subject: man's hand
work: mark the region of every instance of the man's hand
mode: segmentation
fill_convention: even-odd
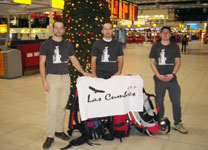
[[[47,81],[43,83],[43,88],[45,92],[49,92],[50,88],[48,82]]]
[[[165,74],[167,81],[168,81],[172,80],[174,76],[173,74],[167,74],[166,76]]]
[[[164,82],[168,82],[169,81],[174,77],[173,74],[168,74],[166,75],[157,75],[157,78],[162,81]]]
[[[92,72],[91,77],[95,77],[96,78],[97,77],[95,73],[94,75]]]
[[[81,73],[85,76],[91,76],[93,75],[87,72],[86,72]]]
[[[166,80],[167,80],[165,75],[156,75],[157,78],[162,81],[166,82]]]
[[[122,74],[120,72],[116,72],[113,76],[118,75]]]

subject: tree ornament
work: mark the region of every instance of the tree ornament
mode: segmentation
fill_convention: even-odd
[[[97,40],[101,38],[102,37],[97,36],[97,37],[94,35],[99,35],[101,34],[102,26],[103,22],[110,22],[110,10],[106,8],[108,8],[108,2],[105,0],[64,0],[65,2],[65,6],[63,12],[63,20],[65,24],[65,35],[62,37],[68,41],[70,41],[74,48],[75,54],[81,65],[85,70],[86,71],[90,72],[90,64],[92,44]],[[74,88],[76,84],[76,80],[81,74],[75,69],[71,63],[69,65],[69,71],[71,75],[71,88]],[[100,21],[103,20],[102,22]]]

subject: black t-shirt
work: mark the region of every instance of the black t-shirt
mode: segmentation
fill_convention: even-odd
[[[124,56],[121,43],[114,39],[113,39],[110,41],[109,42],[102,39],[101,40],[95,41],[95,43],[93,45],[91,55],[97,57],[96,62],[96,73],[97,77],[111,76],[111,75],[115,74],[118,70],[118,62],[117,60],[119,56]]]
[[[40,49],[40,55],[42,55],[46,56],[46,73],[49,74],[67,74],[69,73],[68,64],[68,58],[69,56],[73,56],[74,54],[73,48],[71,44],[67,41],[63,40],[61,42],[57,42],[52,39],[47,39],[49,40],[44,41],[41,46]]]
[[[173,42],[170,42],[170,44],[165,46],[161,44],[161,42],[154,44],[151,49],[149,56],[149,58],[151,58],[155,59],[156,65],[156,67],[159,73],[163,75],[170,74],[171,74],[174,68],[175,64],[175,58],[179,58],[181,57],[180,52],[178,45]]]

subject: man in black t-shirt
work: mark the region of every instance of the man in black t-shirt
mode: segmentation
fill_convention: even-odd
[[[46,92],[47,108],[46,134],[46,139],[43,145],[43,148],[46,149],[50,148],[52,143],[54,142],[54,135],[59,138],[63,140],[69,140],[69,136],[64,133],[64,127],[65,109],[68,99],[70,92],[70,81],[68,65],[68,59],[70,59],[76,69],[84,75],[89,75],[88,73],[84,72],[78,61],[74,55],[74,52],[72,46],[69,42],[62,39],[62,35],[63,35],[65,30],[63,22],[59,21],[56,21],[53,26],[54,35],[52,39],[49,39],[42,43],[40,50],[40,72],[42,80],[43,86],[44,91]]]
[[[180,132],[185,134],[189,132],[187,130],[182,123],[181,117],[181,113],[180,98],[181,92],[180,87],[177,81],[176,74],[178,71],[180,67],[181,63],[181,59],[179,47],[174,42],[170,42],[171,35],[171,31],[170,27],[166,26],[163,26],[161,30],[161,42],[154,44],[151,49],[149,56],[150,60],[150,64],[153,71],[155,75],[154,76],[155,86],[156,102],[159,107],[159,118],[163,118],[164,116],[164,103],[163,103],[166,90],[167,89],[169,93],[170,99],[172,103],[174,122],[174,129]]]
[[[112,25],[111,23],[105,23],[103,26],[102,32],[103,34],[103,39],[96,41],[93,45],[91,54],[92,58],[91,60],[92,76],[100,78],[108,78],[114,75],[120,75],[122,71],[123,65],[123,53],[122,46],[120,42],[114,39],[112,39],[113,30]]]

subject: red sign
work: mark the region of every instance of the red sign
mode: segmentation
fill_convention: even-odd
[[[122,15],[123,10],[123,6],[121,1],[119,1],[119,19],[122,19],[123,13]]]
[[[115,0],[114,5],[114,18],[118,18],[119,14],[119,5],[118,0]]]
[[[117,18],[122,19],[135,20],[136,18],[137,12],[137,8],[136,4],[130,3],[126,1],[122,0],[107,0],[108,4],[111,14],[111,18]]]

